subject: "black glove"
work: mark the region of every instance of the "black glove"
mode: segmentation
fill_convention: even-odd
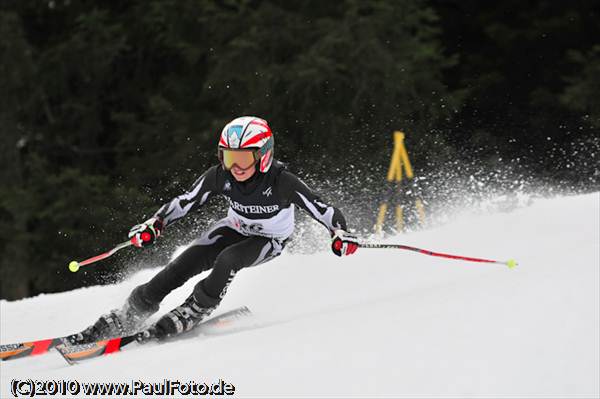
[[[130,230],[128,235],[132,242],[134,246],[139,247],[145,247],[153,244],[160,235],[163,228],[163,223],[161,219],[153,217],[140,224],[133,226]]]
[[[356,236],[349,233],[340,229],[335,231],[332,240],[332,250],[337,256],[350,255],[354,253],[358,249],[359,245],[358,239]]]

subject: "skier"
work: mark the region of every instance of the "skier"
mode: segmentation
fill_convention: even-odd
[[[70,337],[71,343],[83,343],[135,333],[147,318],[158,311],[160,302],[172,291],[197,274],[212,269],[208,276],[196,284],[192,292],[183,303],[160,318],[153,326],[138,334],[139,341],[154,338],[160,340],[192,329],[218,306],[236,273],[243,268],[258,265],[280,255],[294,229],[294,205],[302,208],[329,230],[332,238],[332,251],[339,256],[353,254],[359,246],[356,236],[348,233],[345,218],[337,208],[323,203],[317,195],[295,175],[286,170],[282,163],[274,159],[274,137],[266,121],[256,117],[247,116],[234,119],[222,129],[218,146],[218,158],[221,163],[210,168],[198,178],[189,191],[175,198],[163,206],[148,220],[133,227],[128,234],[137,247],[144,247],[153,244],[166,228],[176,221],[205,204],[210,197],[221,194],[229,201],[228,215],[210,228],[148,282],[135,288],[122,308],[101,316],[94,324],[83,331]]]

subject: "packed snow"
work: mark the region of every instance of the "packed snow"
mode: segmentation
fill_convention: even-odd
[[[95,382],[160,381],[166,379],[212,383],[220,379],[235,385],[235,397],[561,397],[599,397],[600,354],[600,194],[534,200],[533,204],[508,212],[493,214],[463,214],[446,225],[388,238],[384,242],[397,242],[446,253],[505,260],[515,257],[520,265],[516,268],[443,259],[400,250],[360,249],[354,257],[338,258],[329,252],[327,242],[313,255],[284,254],[272,262],[239,272],[216,314],[247,304],[253,313],[252,327],[231,334],[182,340],[166,344],[128,347],[122,352],[70,366],[54,351],[45,355],[0,363],[0,397],[9,398],[12,379],[91,381]],[[133,287],[150,279],[159,269],[150,269],[138,273],[121,283],[41,296],[12,302],[0,301],[1,320],[0,339],[1,344],[65,335],[86,327],[100,314],[121,305]],[[161,314],[182,302],[200,277],[196,277],[167,297],[161,307]]]

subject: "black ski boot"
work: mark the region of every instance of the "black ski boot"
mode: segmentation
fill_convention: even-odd
[[[79,333],[67,337],[68,343],[74,345],[83,344],[120,336],[132,334],[139,330],[144,321],[159,309],[159,305],[150,303],[144,300],[140,294],[143,286],[134,289],[124,305],[121,309],[115,309],[106,314],[101,316],[95,323]]]
[[[217,307],[220,302],[220,298],[216,299],[208,296],[201,290],[196,289],[183,303],[160,318],[153,326],[137,335],[138,342],[145,342],[154,339],[161,340],[190,330],[208,316]]]

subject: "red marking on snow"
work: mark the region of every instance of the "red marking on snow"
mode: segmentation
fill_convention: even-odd
[[[151,240],[151,234],[147,232],[143,232],[141,235],[141,237],[142,241],[146,242]]]
[[[120,348],[121,338],[116,338],[108,341],[106,345],[105,354],[113,353],[114,352],[119,351]]]
[[[34,342],[34,345],[33,350],[30,355],[35,355],[44,353],[48,351],[49,347],[53,340],[54,339],[48,339],[46,340],[42,340]]]
[[[245,147],[256,143],[265,138],[271,137],[271,132],[270,130],[266,132],[264,132],[251,138],[242,145],[241,147]]]

